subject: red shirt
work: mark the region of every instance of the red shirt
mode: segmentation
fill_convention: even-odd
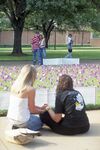
[[[32,50],[39,49],[40,45],[40,41],[39,34],[35,34],[32,39],[31,43],[32,45]]]

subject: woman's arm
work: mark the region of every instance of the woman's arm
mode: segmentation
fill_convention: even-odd
[[[51,117],[56,123],[60,122],[62,118],[62,114],[60,113],[56,113],[48,106],[47,105],[46,109]]]
[[[35,106],[35,91],[36,90],[32,89],[30,91],[29,89],[28,96],[28,104],[30,112],[35,114],[39,114],[44,112],[46,110],[42,108],[44,107]]]

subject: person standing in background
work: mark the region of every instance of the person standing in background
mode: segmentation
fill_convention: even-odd
[[[72,58],[72,47],[73,45],[72,34],[68,34],[70,35],[66,36],[66,42],[68,50],[68,55],[64,57],[71,58]]]
[[[45,39],[41,33],[40,35],[40,61],[42,66],[43,64],[43,58],[46,58],[46,54],[45,43]]]
[[[38,32],[36,32],[33,37],[31,43],[33,56],[33,64],[36,64],[37,58],[38,56],[38,63],[39,65],[41,60],[40,59],[40,33]]]
[[[46,58],[46,50],[45,43],[45,39],[43,35],[41,33],[40,38],[40,49],[42,49],[43,53],[43,58]]]

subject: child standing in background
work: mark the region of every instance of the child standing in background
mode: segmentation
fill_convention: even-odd
[[[68,34],[70,35],[66,36],[66,42],[68,50],[68,55],[65,57],[69,58],[72,58],[72,47],[73,45],[72,34]]]

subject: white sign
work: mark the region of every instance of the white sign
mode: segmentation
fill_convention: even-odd
[[[83,96],[84,100],[86,104],[95,104],[96,100],[96,94],[95,87],[75,87],[75,89],[79,91]]]
[[[45,103],[47,103],[52,107],[56,106],[55,105],[55,99],[56,93],[55,89],[50,89],[52,90],[47,89],[49,90],[45,89],[44,91],[46,92],[44,94],[43,89],[39,89],[41,90],[37,92],[38,96],[36,98],[36,102],[40,107],[41,103],[43,105]],[[87,104],[95,104],[96,95],[95,88],[96,87],[75,87],[75,89],[79,91],[82,95],[84,99],[86,105]]]
[[[8,109],[10,96],[10,92],[0,92],[0,109]]]
[[[42,106],[43,104],[47,104],[47,103],[52,107],[56,106],[55,105],[55,98],[56,94],[55,89],[37,89],[36,92],[35,104],[39,106]],[[75,87],[76,90],[81,91],[79,92],[83,95],[85,103],[86,104],[95,104],[96,96],[95,87]],[[0,109],[8,109],[9,103],[10,93],[8,92],[0,92]]]
[[[35,104],[38,106],[42,106],[43,104],[47,104],[47,99],[48,93],[48,89],[37,89],[36,91]]]

